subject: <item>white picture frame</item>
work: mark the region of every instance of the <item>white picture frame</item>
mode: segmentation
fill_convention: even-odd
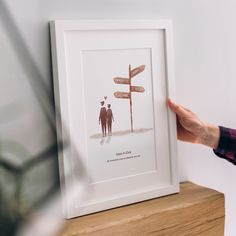
[[[174,69],[172,23],[168,20],[81,20],[77,21],[54,21],[50,22],[56,113],[58,143],[62,142],[65,148],[59,153],[59,167],[61,182],[64,213],[66,219],[150,199],[179,192],[179,183],[177,161],[176,119],[174,114],[167,108],[166,101],[168,97],[175,98]],[[71,199],[71,194],[70,186],[81,180],[75,176],[81,171],[83,165],[83,173],[87,172],[86,187],[81,190],[85,197]],[[109,104],[112,109],[114,121],[109,116]],[[102,110],[107,112],[105,118],[101,115]],[[106,127],[110,129],[108,135]]]

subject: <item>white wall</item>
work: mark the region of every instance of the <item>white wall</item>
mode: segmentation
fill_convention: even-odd
[[[22,35],[46,83],[50,86],[51,82],[51,70],[49,38],[48,21],[55,19],[139,19],[161,19],[165,18],[172,19],[174,27],[175,60],[177,101],[192,109],[204,119],[210,122],[236,128],[236,110],[234,106],[236,99],[236,26],[236,0],[230,0],[115,0],[88,0],[84,1],[74,0],[5,0],[12,17],[17,24]],[[41,148],[54,139],[49,127],[41,113],[41,109],[28,84],[25,73],[12,47],[12,42],[2,32],[5,28],[1,28],[0,41],[1,52],[0,56],[1,64],[1,88],[5,88],[4,94],[1,91],[1,104],[5,104],[9,101],[20,100],[26,112],[30,118],[25,124],[25,130],[22,134],[20,140],[28,145],[33,152]],[[226,223],[225,236],[236,236],[235,222],[236,214],[236,188],[234,184],[236,177],[236,166],[215,157],[211,150],[204,147],[179,143],[178,150],[181,180],[189,180],[202,185],[210,187],[225,193],[226,201]],[[29,131],[33,129],[38,130],[37,126],[41,128],[36,139]],[[14,138],[14,129],[11,134]],[[13,96],[10,91],[15,91]]]

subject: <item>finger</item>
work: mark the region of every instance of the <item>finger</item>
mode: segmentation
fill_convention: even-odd
[[[170,99],[168,99],[168,105],[172,111],[176,113],[178,116],[182,117],[187,115],[189,111],[189,110],[186,109],[180,105],[174,102]]]

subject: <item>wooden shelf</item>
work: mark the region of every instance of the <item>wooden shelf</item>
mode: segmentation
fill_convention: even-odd
[[[89,236],[120,236],[124,235],[131,236],[143,236],[147,235],[168,236],[189,236],[193,235],[206,236],[220,236],[224,235],[224,222],[225,218],[224,199],[224,195],[214,190],[199,186],[189,182],[185,182],[181,184],[180,193],[146,201],[97,213],[69,220],[67,220],[64,228],[59,235],[62,236],[78,236],[82,235]]]

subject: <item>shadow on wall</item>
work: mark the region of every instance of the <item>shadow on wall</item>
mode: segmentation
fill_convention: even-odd
[[[11,141],[0,142],[0,236],[7,236],[16,235],[19,226],[28,219],[32,211],[38,206],[45,203],[57,193],[59,188],[57,168],[57,154],[62,151],[62,141],[58,141],[59,145],[55,142],[44,150],[33,156],[22,144]],[[13,17],[4,1],[0,1],[0,18],[9,39],[12,47],[26,75],[32,90],[38,101],[42,109],[56,141],[55,112],[56,108],[54,106],[52,89],[46,86],[45,81],[32,56],[15,22]],[[42,171],[45,165],[50,163],[56,166],[54,176],[53,184],[47,184],[52,176],[42,176]],[[77,154],[77,167],[79,175],[75,176],[81,180],[86,174],[85,169]],[[5,116],[8,111],[8,106],[0,111],[0,117]],[[27,138],[34,138],[34,132],[32,129],[32,137]],[[9,116],[12,114],[9,106]],[[39,188],[45,188],[40,193]],[[4,109],[4,114],[1,113]],[[72,143],[67,145],[73,145]]]

